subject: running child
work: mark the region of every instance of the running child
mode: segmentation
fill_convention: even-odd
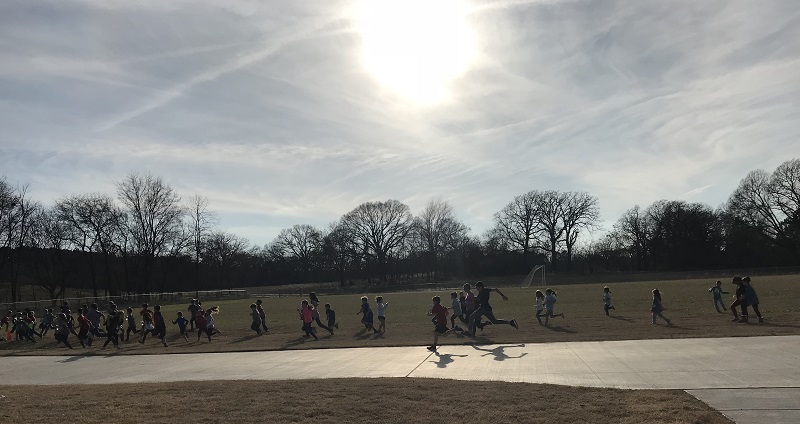
[[[250,305],[251,312],[250,313],[252,320],[251,326],[251,330],[255,331],[259,337],[262,335],[261,328],[262,321],[258,311],[255,302]]]
[[[615,307],[612,305],[611,298],[610,288],[606,285],[603,290],[604,290],[603,298],[604,306],[604,310],[606,315],[609,316],[609,310],[615,310]]]
[[[732,321],[737,322],[746,322],[747,310],[745,295],[746,293],[746,288],[743,283],[742,278],[738,276],[734,276],[732,282],[736,287],[734,295],[734,302],[730,306],[731,311],[734,317]],[[736,308],[740,306],[741,307],[742,313],[742,319],[745,321],[740,321]]]
[[[68,342],[68,337],[70,333],[79,336],[68,324],[67,318],[65,313],[60,313],[56,319],[55,324],[55,328],[54,333],[57,344],[63,343],[67,347],[70,349],[73,349],[72,345]]]
[[[26,322],[22,312],[17,312],[16,316],[14,320],[14,332],[16,332],[18,340],[22,340],[26,339],[34,343],[36,342],[30,329]]]
[[[463,311],[468,325],[468,320],[471,315],[477,308],[476,301],[474,295],[471,290],[471,286],[469,283],[465,283],[463,287],[465,298]]]
[[[482,281],[477,281],[476,286],[478,291],[477,300],[479,305],[476,310],[470,317],[470,332],[474,337],[478,325],[481,324],[481,317],[485,315],[491,324],[508,324],[518,330],[518,325],[515,319],[508,320],[498,319],[494,316],[492,308],[489,302],[490,294],[494,291],[501,295],[504,301],[508,301],[508,297],[502,293],[498,288],[486,288]]]
[[[338,324],[336,321],[336,316],[335,312],[331,307],[331,305],[326,303],[325,306],[325,310],[327,321],[327,326],[330,328],[334,328],[339,329]]]
[[[452,315],[450,316],[451,328],[455,331],[463,331],[461,328],[455,325],[455,319],[458,318],[463,321],[463,313],[461,301],[460,301],[456,292],[452,292],[450,293],[452,308]]]
[[[47,334],[47,332],[50,328],[54,328],[55,315],[53,314],[53,310],[50,308],[46,309],[41,322],[39,326],[42,337]]]
[[[652,323],[656,325],[656,317],[660,317],[666,321],[668,325],[672,325],[671,320],[664,316],[662,313],[664,309],[662,305],[662,301],[660,292],[657,288],[652,290],[653,298],[651,309],[652,319]]]
[[[257,299],[256,302],[257,311],[258,311],[261,321],[261,325],[265,334],[269,334],[269,329],[266,324],[266,320],[265,311],[262,305],[262,303],[263,303],[261,299]]]
[[[155,330],[153,334],[155,338],[156,337],[161,341],[165,348],[168,346],[165,339],[166,335],[166,323],[161,311],[160,305],[155,305],[154,308],[153,318]]]
[[[429,312],[429,315],[434,315],[435,324],[433,344],[426,348],[430,351],[435,352],[437,351],[438,339],[440,334],[446,334],[451,331],[447,326],[447,317],[448,313],[447,308],[441,305],[441,300],[439,296],[435,296],[432,298],[433,306]]]
[[[206,328],[207,322],[205,310],[199,309],[197,315],[196,319],[197,333],[197,341],[199,342],[202,334],[206,333]],[[210,342],[210,335],[209,340]]]
[[[145,329],[145,315],[149,315],[149,320],[148,322],[152,324],[152,319],[153,311],[149,309],[148,305],[147,303],[143,303],[140,308],[142,308],[139,313],[142,320],[142,324],[141,331],[143,333]]]
[[[385,324],[386,316],[385,312],[388,307],[389,303],[387,302],[383,302],[383,296],[376,296],[377,313],[378,319],[380,324],[376,332],[385,332]]]
[[[90,329],[90,324],[88,320],[85,315],[85,312],[83,308],[78,308],[78,316],[77,318],[79,330],[77,336],[80,343],[83,348],[86,348],[86,344],[83,342],[88,338],[88,334]]]
[[[361,321],[367,331],[373,330],[373,331],[377,332],[373,325],[374,319],[373,313],[368,302],[368,296],[361,296],[361,308],[357,314],[363,314]]]
[[[90,324],[89,334],[88,341],[88,346],[92,347],[91,346],[95,337],[99,338],[106,337],[106,334],[100,330],[101,326],[100,321],[102,319],[104,325],[106,325],[106,318],[104,314],[99,310],[97,303],[92,303],[88,312],[84,309],[86,313],[86,317]]]
[[[0,327],[5,326],[4,331],[4,335],[3,339],[11,341],[11,325],[13,321],[13,311],[8,310],[6,314],[0,321]]]
[[[714,305],[718,313],[724,313],[724,311],[727,311],[726,307],[722,299],[722,294],[730,294],[722,290],[721,286],[722,282],[718,280],[714,286],[710,287],[708,291],[712,293]],[[720,309],[721,306],[722,312]]]
[[[211,342],[211,336],[214,334],[220,334],[220,331],[216,328],[214,319],[213,314],[219,313],[219,306],[215,306],[205,310],[205,317],[206,321],[205,328],[205,332],[208,338],[209,342]]]
[[[759,324],[764,322],[764,321],[759,309],[759,300],[757,295],[754,289],[751,285],[751,281],[750,277],[745,277],[742,279],[745,290],[745,298],[746,306],[752,307],[758,319]],[[746,310],[745,308],[744,310],[742,319],[746,322],[749,317],[745,314]]]
[[[143,307],[144,309],[140,312],[142,319],[142,331],[141,329],[142,337],[139,343],[143,344],[145,341],[148,334],[155,334],[155,326],[153,316],[153,312],[148,309],[147,310],[144,304]]]
[[[545,306],[545,297],[544,293],[540,290],[536,290],[535,294],[535,298],[536,318],[539,324],[542,325],[543,323],[540,317],[545,317],[548,315],[544,312]]]
[[[557,295],[555,291],[549,288],[545,292],[545,306],[546,312],[545,321],[545,325],[548,325],[549,321],[549,318],[554,318],[558,316],[564,318],[564,313],[554,314],[554,306],[557,301]]]
[[[324,329],[328,331],[332,336],[334,333],[333,328],[329,326],[323,325],[320,319],[319,306],[319,300],[317,296],[313,291],[309,295],[312,308],[312,317],[313,319],[319,327]]]
[[[41,339],[43,335],[35,330],[36,326],[36,319],[34,311],[26,309],[27,313],[24,318],[25,322],[28,327],[28,331],[32,334],[37,336]]]
[[[127,314],[126,319],[127,325],[126,336],[125,341],[129,341],[130,333],[139,334],[139,330],[137,330],[137,324],[135,318],[133,314],[133,308],[127,308]]]
[[[190,303],[188,306],[187,310],[190,314],[190,318],[189,322],[191,328],[189,329],[194,331],[198,313],[202,308],[198,303],[197,299],[191,299]],[[199,325],[196,327],[201,328]]]
[[[172,323],[178,325],[180,333],[188,343],[188,337],[187,328],[189,321],[183,315],[181,311],[178,311],[176,320],[173,320]]]
[[[307,338],[311,335],[315,340],[319,340],[318,339],[316,332],[312,326],[313,318],[313,307],[309,304],[308,300],[303,300],[301,303],[301,309],[298,309],[299,314],[303,324],[302,330],[306,333],[303,337]]]
[[[119,342],[119,329],[122,325],[125,318],[125,314],[121,311],[117,311],[114,315],[108,318],[106,322],[106,334],[107,338],[102,347],[104,350],[110,342],[118,349],[120,349]]]

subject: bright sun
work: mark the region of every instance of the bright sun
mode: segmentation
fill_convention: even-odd
[[[473,33],[466,21],[466,5],[460,0],[366,0],[361,3],[359,28],[363,43],[362,60],[367,68],[381,84],[399,95],[422,105],[431,105],[443,102],[449,97],[448,84],[467,69],[475,54],[475,43]]]

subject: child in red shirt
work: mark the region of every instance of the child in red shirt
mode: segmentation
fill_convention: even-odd
[[[447,334],[450,330],[447,326],[448,316],[448,312],[447,308],[441,305],[441,300],[439,296],[435,296],[432,298],[433,306],[428,315],[434,315],[435,326],[433,344],[426,349],[434,352],[437,350],[437,346],[439,334]]]

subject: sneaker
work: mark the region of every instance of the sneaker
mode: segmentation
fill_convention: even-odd
[[[510,325],[516,329],[518,330],[518,325],[515,319],[513,319],[510,321]]]
[[[737,317],[735,318],[734,319],[733,317],[732,322],[740,322],[739,318]]]
[[[763,318],[759,318],[758,321],[760,323],[764,323],[764,319]]]
[[[428,350],[432,352],[436,352],[437,349],[436,346],[431,345],[433,346],[428,346],[427,349]]]
[[[339,328],[338,323],[335,323],[334,326],[337,330]]]

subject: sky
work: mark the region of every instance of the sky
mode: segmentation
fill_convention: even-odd
[[[301,223],[324,227],[364,202],[398,199],[416,213],[437,196],[452,203],[457,216],[478,236],[492,226],[492,216],[516,196],[531,190],[585,191],[597,197],[606,231],[629,208],[663,199],[722,205],[749,170],[770,170],[800,154],[800,5],[795,1],[708,0],[566,1],[551,0],[474,2],[453,0],[351,1],[249,1],[7,0],[0,2],[0,172],[10,183],[29,184],[30,196],[48,206],[63,196],[95,192],[116,195],[116,183],[132,172],[162,177],[185,201],[196,194],[207,197],[221,228],[261,245],[268,243],[283,229]]]

